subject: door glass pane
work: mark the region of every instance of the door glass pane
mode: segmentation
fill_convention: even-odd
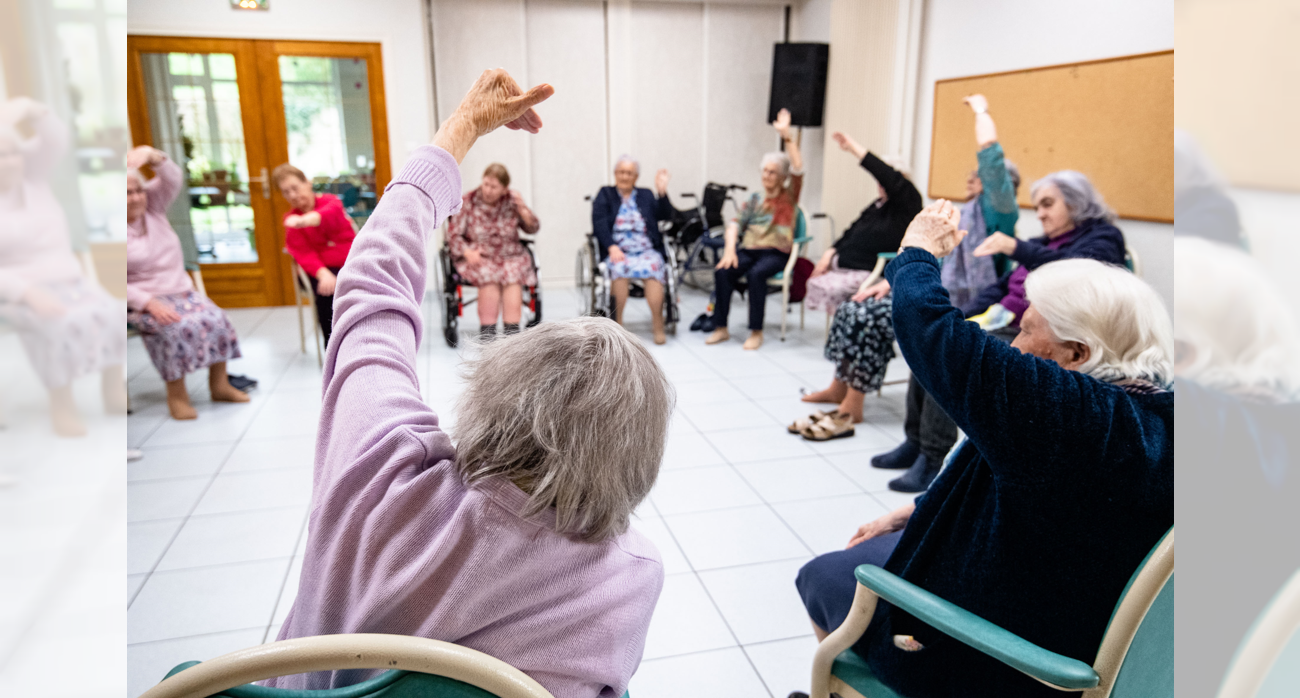
[[[371,128],[370,99],[366,60],[356,58],[327,58],[292,56],[280,56],[279,61],[290,161],[310,178],[316,191],[336,194],[358,226],[363,224],[376,202],[374,170],[374,143]]]
[[[169,53],[141,55],[154,145],[165,152],[185,169],[186,188],[169,209],[168,216],[186,248],[186,260],[204,263],[250,263],[258,260],[236,68],[233,54],[203,54]],[[261,195],[261,184],[254,188]]]

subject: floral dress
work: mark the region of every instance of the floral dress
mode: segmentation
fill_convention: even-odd
[[[892,300],[889,296],[880,300],[869,298],[861,302],[850,300],[841,303],[837,308],[823,355],[835,364],[835,377],[855,390],[865,393],[875,391],[881,387],[889,361],[894,357],[894,329],[892,321]]]
[[[536,224],[530,228],[523,223],[518,205],[508,192],[496,202],[488,205],[478,188],[462,196],[462,208],[449,222],[448,246],[457,271],[465,281],[475,286],[498,284],[504,286],[515,285],[534,286],[538,283],[532,259],[520,240],[517,232],[521,229],[530,234],[536,233],[540,226]],[[466,264],[463,254],[468,246],[477,249],[483,256],[477,265]]]
[[[646,223],[637,206],[633,194],[623,198],[613,228],[614,241],[626,256],[622,262],[608,261],[608,268],[613,279],[629,278],[634,279],[653,279],[663,283],[665,279],[665,264],[663,256],[654,248],[646,229]]]

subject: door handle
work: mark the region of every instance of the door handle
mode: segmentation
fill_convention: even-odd
[[[249,177],[248,180],[251,183],[260,183],[262,186],[262,194],[265,199],[271,199],[271,194],[270,179],[267,167],[261,167],[261,177]]]

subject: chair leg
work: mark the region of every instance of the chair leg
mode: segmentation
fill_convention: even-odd
[[[800,301],[800,328],[802,332],[805,328],[805,308],[804,301]]]
[[[317,320],[318,314],[316,311],[316,301],[314,295],[311,300],[311,306],[313,313],[312,323],[313,331],[313,343],[318,361],[318,368],[323,368],[323,361],[321,349],[321,331]]]
[[[782,281],[782,318],[780,339],[784,342],[786,338],[786,334],[788,319],[789,287],[789,279],[787,278]]]
[[[295,279],[295,303],[297,312],[300,337],[300,353],[305,353],[306,349],[305,344],[305,327],[303,317],[303,299],[298,290]]]

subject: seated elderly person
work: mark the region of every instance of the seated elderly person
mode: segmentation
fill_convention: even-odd
[[[458,274],[478,289],[477,307],[480,324],[480,336],[486,339],[495,337],[498,316],[502,317],[504,334],[511,335],[519,331],[522,314],[522,287],[538,284],[532,258],[519,238],[519,231],[534,235],[541,228],[538,218],[525,203],[520,192],[509,189],[510,175],[504,165],[493,163],[486,168],[479,187],[463,195],[461,209],[449,220],[448,247]]]
[[[78,437],[87,433],[72,392],[75,379],[90,373],[101,373],[103,403],[107,412],[124,414],[128,408],[123,367],[126,358],[125,311],[120,302],[86,278],[72,249],[65,215],[49,183],[53,168],[68,148],[68,128],[49,108],[25,97],[0,103],[0,316],[16,330],[31,365],[50,395],[50,419],[57,435]],[[20,125],[29,125],[33,136],[24,139],[17,130]]]
[[[1181,235],[1174,238],[1174,329],[1176,345],[1178,489],[1180,506],[1213,508],[1204,515],[1181,517],[1182,535],[1215,554],[1180,558],[1179,601],[1200,609],[1194,618],[1179,622],[1178,653],[1196,657],[1196,662],[1178,665],[1180,685],[1219,686],[1240,643],[1284,583],[1300,568],[1300,548],[1294,542],[1300,526],[1300,430],[1300,327],[1296,322],[1294,304],[1273,281],[1266,267],[1241,249],[1234,235],[1212,234],[1225,231],[1211,217],[1202,229],[1226,244]]]
[[[877,198],[871,203],[817,262],[807,284],[806,307],[834,313],[837,307],[855,293],[875,268],[879,254],[895,252],[909,223],[923,208],[922,196],[901,168],[901,162],[893,158],[882,159],[864,148],[848,135],[837,131],[832,136],[841,149],[850,153],[875,180],[878,188]]]
[[[196,419],[197,413],[190,401],[184,375],[207,366],[211,399],[215,402],[249,402],[248,395],[229,384],[226,361],[241,357],[236,331],[223,311],[209,299],[197,293],[185,269],[181,245],[165,214],[169,205],[181,191],[184,183],[182,171],[163,151],[141,145],[128,153],[127,202],[128,235],[127,246],[127,303],[132,320],[140,332],[152,363],[166,382],[168,410],[174,420]],[[157,175],[146,184],[138,168],[147,163]]]
[[[624,309],[629,295],[630,278],[641,280],[644,285],[644,294],[651,311],[653,339],[656,344],[665,344],[663,304],[665,293],[666,254],[658,222],[670,219],[674,211],[667,193],[670,173],[662,168],[656,175],[657,196],[649,190],[635,187],[639,174],[639,163],[629,155],[622,155],[614,167],[615,186],[601,187],[592,204],[593,231],[612,280],[612,291],[615,301],[615,320],[622,326]]]
[[[900,347],[920,382],[969,437],[930,489],[917,501],[860,528],[846,550],[818,556],[800,571],[796,584],[821,638],[846,618],[855,593],[855,567],[874,563],[1043,648],[1092,664],[1112,611],[1133,571],[1174,523],[1174,394],[1166,389],[1173,372],[1171,319],[1155,291],[1128,271],[1091,260],[1066,260],[1045,265],[1028,275],[1022,330],[1011,346],[987,334],[952,307],[941,283],[939,260],[959,242],[958,212],[943,200],[926,208],[909,229],[900,254],[885,270],[894,291],[894,320]],[[884,684],[908,698],[1059,696],[1055,690],[923,624],[882,600],[866,632],[854,647]]]
[[[823,355],[836,366],[832,382],[826,389],[804,395],[803,402],[836,403],[838,408],[828,413],[819,411],[790,425],[787,430],[810,440],[821,441],[855,435],[853,425],[862,421],[865,395],[881,388],[889,362],[895,357],[891,304],[886,281],[867,286],[870,279],[862,276],[857,292],[835,311]],[[943,265],[942,278],[954,305],[960,306],[971,299],[971,286],[981,290],[998,279],[992,257],[976,257],[972,254],[989,234],[1002,232],[1014,235],[1019,210],[1015,199],[1020,173],[1004,156],[992,118],[987,114],[987,103],[981,95],[972,95],[964,100],[975,112],[978,169],[967,178],[968,201],[961,207],[962,228],[969,233]],[[881,252],[896,252],[896,242]],[[904,230],[916,213],[912,213],[902,225]],[[919,193],[915,210],[920,211]]]
[[[975,258],[1003,254],[1019,263],[1019,267],[1005,274],[962,308],[965,315],[998,338],[1010,342],[1020,331],[1021,318],[1028,303],[1025,295],[1024,280],[1031,271],[1046,263],[1067,258],[1085,258],[1121,266],[1126,258],[1123,233],[1114,225],[1115,215],[1084,174],[1064,169],[1036,181],[1030,194],[1045,235],[1034,239],[1019,240],[1002,232],[991,233],[973,252]],[[906,441],[895,450],[872,458],[872,466],[886,469],[907,469],[906,473],[888,484],[891,489],[904,492],[923,492],[938,472],[944,456],[956,442],[957,426],[934,400],[927,397],[914,373],[908,387],[905,425]]]
[[[598,317],[553,323],[487,344],[470,368],[456,421],[456,447],[422,397],[416,369],[426,279],[425,250],[431,233],[461,205],[458,163],[478,138],[505,124],[535,132],[542,124],[532,107],[554,91],[544,84],[524,93],[504,70],[485,71],[428,146],[415,150],[358,236],[337,287],[335,337],[328,350],[309,533],[298,593],[279,639],[342,633],[406,634],[452,642],[490,654],[524,671],[557,697],[621,696],[640,661],[651,615],[662,585],[663,567],[653,543],[629,528],[629,517],[656,481],[673,403],[670,384],[644,346],[614,322]],[[268,683],[297,690],[330,688],[364,681],[369,672],[339,671],[281,677]]]
[[[272,171],[272,179],[292,209],[283,216],[286,249],[307,275],[315,298],[315,307],[325,343],[327,347],[331,334],[333,311],[333,295],[337,274],[346,261],[355,235],[352,221],[348,216],[340,199],[332,194],[314,192],[311,183],[300,169],[285,162]]]
[[[803,180],[802,161],[798,145],[790,135],[790,113],[783,108],[773,124],[785,143],[786,152],[766,153],[761,162],[763,192],[751,195],[733,221],[726,226],[724,253],[715,270],[715,304],[712,318],[716,328],[706,340],[706,344],[715,344],[731,339],[727,327],[732,293],[741,277],[747,278],[749,303],[748,327],[751,333],[742,346],[747,350],[756,350],[762,345],[766,300],[766,281],[784,268],[792,249],[797,210]]]

